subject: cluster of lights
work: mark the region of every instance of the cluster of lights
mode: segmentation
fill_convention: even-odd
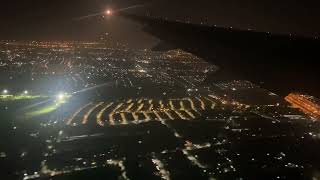
[[[9,90],[8,89],[4,89],[2,92],[2,94],[3,94],[7,95],[9,92]],[[29,94],[28,90],[24,90],[23,93],[25,95]]]

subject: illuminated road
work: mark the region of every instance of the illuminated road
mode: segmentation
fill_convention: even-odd
[[[82,111],[89,106],[92,105],[92,102],[91,102],[87,104],[78,109],[67,121],[66,123],[67,125],[71,125],[76,116]]]
[[[165,100],[150,99],[146,98],[124,100],[119,102],[98,102],[96,103],[92,102],[88,103],[80,107],[66,122],[67,125],[77,125],[76,122],[81,121],[82,124],[86,124],[90,121],[95,121],[98,125],[102,126],[109,125],[123,125],[133,123],[135,124],[155,120],[161,121],[164,120],[176,120],[174,119],[190,120],[195,119],[201,116],[203,111],[219,108],[215,105],[222,101],[226,104],[232,105],[232,102],[228,102],[218,97],[211,95],[206,96],[193,98],[189,97],[177,99],[177,98]],[[96,119],[91,118],[90,119],[91,115],[97,118]],[[244,105],[237,107],[238,108],[242,108]],[[93,114],[94,111],[97,114]],[[82,117],[78,117],[82,114]],[[82,120],[77,119],[81,118]]]
[[[309,97],[299,94],[292,93],[285,97],[285,99],[295,107],[300,109],[304,112],[311,115],[312,116],[316,118],[320,118],[320,107],[319,105],[315,103],[310,100],[310,97]]]

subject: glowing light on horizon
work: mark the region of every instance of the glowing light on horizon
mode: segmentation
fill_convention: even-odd
[[[105,12],[105,14],[109,16],[112,15],[112,11],[109,9],[108,8]]]
[[[126,11],[130,9],[134,9],[146,6],[148,4],[137,4],[132,6],[119,9],[111,10],[113,9],[106,9],[105,11],[96,13],[83,16],[75,18],[72,19],[78,21],[80,20],[83,20],[89,18],[103,15],[108,16],[110,16],[119,12],[121,12]]]

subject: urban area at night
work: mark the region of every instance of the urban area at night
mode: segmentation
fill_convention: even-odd
[[[1,28],[0,33],[0,180],[35,180],[39,179],[110,180],[216,180],[296,179],[320,180],[320,99],[319,72],[320,27],[316,20],[320,18],[319,3],[285,0],[277,2],[266,1],[204,0],[195,1],[159,0],[86,0],[50,1],[36,0],[23,2],[16,0],[2,2],[0,9]]]
[[[5,138],[2,142],[1,157],[5,171],[14,173],[10,175],[26,179],[47,178],[51,177],[62,178],[91,177],[101,173],[112,179],[178,179],[251,178],[261,175],[272,178],[287,178],[300,176],[304,173],[310,173],[318,165],[317,152],[320,124],[311,116],[305,114],[278,96],[247,81],[237,80],[217,83],[207,78],[214,75],[218,68],[188,53],[178,50],[166,52],[153,52],[149,50],[131,50],[123,46],[116,48],[108,48],[99,42],[29,42],[1,41],[1,100],[2,132]],[[17,166],[11,167],[13,161]]]

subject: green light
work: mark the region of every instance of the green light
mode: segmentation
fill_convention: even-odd
[[[42,108],[26,114],[29,117],[31,117],[43,115],[50,113],[56,110],[60,105],[58,104],[51,104],[53,105],[49,105]]]
[[[11,95],[7,94],[5,95],[0,95],[0,101],[8,101],[23,100],[28,100],[40,98],[45,98],[45,96],[41,96],[39,95],[35,96],[23,94],[21,95]]]
[[[30,118],[37,116],[39,116],[47,114],[55,111],[63,104],[67,102],[67,100],[72,96],[65,93],[61,93],[57,95],[55,100],[50,104],[46,106],[39,108],[31,112],[27,112],[26,115]]]

